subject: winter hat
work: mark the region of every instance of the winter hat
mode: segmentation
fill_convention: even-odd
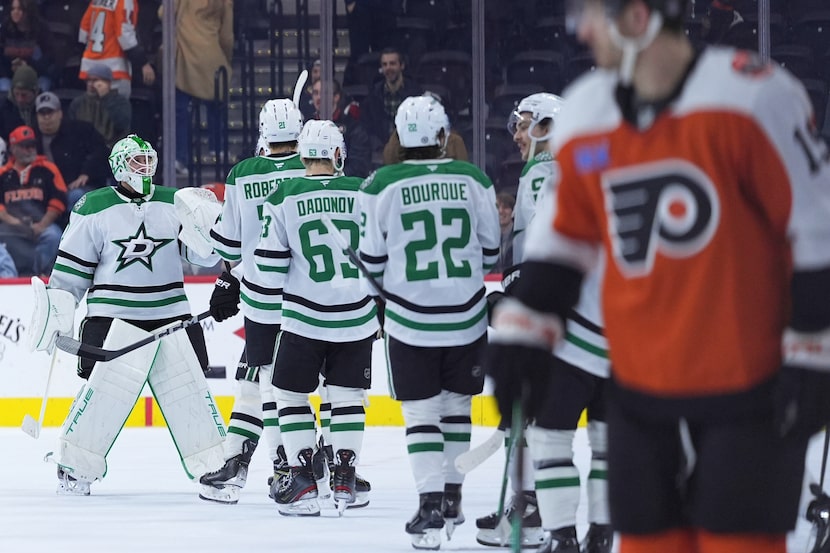
[[[113,81],[113,76],[112,71],[109,66],[102,64],[98,63],[90,66],[87,71],[87,79],[99,79],[109,81]]]
[[[12,89],[16,88],[29,89],[27,90],[37,91],[38,87],[38,77],[36,72],[30,65],[21,65],[14,73],[12,80]]]

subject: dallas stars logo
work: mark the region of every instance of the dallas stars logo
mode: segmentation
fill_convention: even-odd
[[[136,233],[128,238],[119,240],[113,240],[114,244],[121,248],[117,261],[118,263],[117,272],[137,262],[142,264],[151,271],[153,270],[152,263],[152,257],[160,248],[173,241],[173,239],[155,239],[147,235],[144,223],[142,223]]]

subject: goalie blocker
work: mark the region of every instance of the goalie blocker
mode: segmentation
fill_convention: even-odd
[[[60,430],[58,463],[61,482],[58,492],[88,493],[88,484],[104,477],[107,471],[106,456],[125,423],[146,382],[149,386],[162,412],[188,477],[193,479],[222,465],[224,459],[222,445],[225,435],[224,424],[206,381],[196,351],[185,333],[174,333],[160,340],[108,362],[98,362],[76,398]],[[121,320],[114,319],[107,333],[103,347],[112,348],[122,347],[148,336],[147,332]],[[67,479],[72,481],[72,486],[67,485]]]

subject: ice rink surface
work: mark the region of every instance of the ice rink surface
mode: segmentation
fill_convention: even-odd
[[[332,508],[324,508],[320,517],[298,518],[280,516],[267,493],[266,481],[272,468],[263,447],[257,450],[252,461],[247,484],[237,505],[222,505],[198,499],[198,485],[188,481],[165,427],[123,429],[108,457],[108,473],[104,480],[93,484],[90,497],[56,496],[56,465],[42,461],[45,454],[57,445],[57,428],[45,428],[37,441],[15,428],[0,428],[0,439],[4,445],[0,457],[0,553],[183,553],[320,553],[414,552],[403,524],[414,514],[418,501],[407,457],[402,427],[368,427],[359,472],[372,483],[370,506],[349,510],[340,518]],[[463,490],[463,510],[468,521],[457,529],[451,541],[443,540],[441,551],[508,551],[480,545],[475,541],[475,519],[496,509],[503,472],[503,455],[500,451],[468,475]],[[817,483],[824,436],[815,437],[808,453],[808,478]],[[589,459],[584,430],[579,430],[576,441],[576,461],[584,480]],[[798,540],[791,535],[789,553],[806,553],[810,526],[802,522]],[[494,429],[473,427],[473,446],[485,440]],[[588,528],[584,509],[578,512],[578,533],[581,537]]]
[[[93,484],[90,497],[56,496],[56,464],[43,462],[44,454],[57,446],[57,428],[45,428],[37,441],[15,428],[0,428],[0,439],[4,445],[0,457],[0,553],[169,553],[178,552],[221,553],[414,552],[403,526],[416,511],[418,500],[406,453],[404,427],[368,427],[358,472],[372,483],[370,504],[364,508],[347,510],[341,518],[334,509],[324,509],[320,517],[297,518],[280,516],[267,493],[266,481],[272,470],[264,447],[257,450],[251,464],[247,484],[237,505],[222,505],[198,499],[198,486],[187,479],[166,428],[124,428],[108,456],[108,472],[104,480]],[[455,531],[451,542],[443,541],[441,551],[508,551],[480,545],[475,541],[475,519],[496,509],[502,480],[503,456],[500,452],[469,474],[464,486],[462,505],[467,521]],[[578,433],[578,462],[581,470],[587,470],[588,457],[584,429]],[[493,433],[491,428],[474,427],[472,445],[476,445]],[[585,514],[580,515],[579,535],[587,530]]]

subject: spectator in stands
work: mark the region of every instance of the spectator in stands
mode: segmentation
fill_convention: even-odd
[[[12,0],[9,10],[0,27],[0,84],[0,93],[7,93],[11,87],[11,79],[16,69],[23,65],[31,65],[39,76],[38,82],[40,90],[49,90],[53,80],[58,76],[52,35],[45,23],[41,20],[37,0]]]
[[[344,0],[347,14],[347,24],[349,32],[350,57],[345,71],[344,84],[359,84],[356,68],[358,61],[362,55],[370,51],[377,52],[393,45],[396,41],[395,33],[397,24],[397,17],[403,14],[403,2],[399,0]]]
[[[87,71],[87,84],[86,93],[73,99],[69,106],[67,114],[69,119],[85,121],[93,125],[98,132],[104,138],[107,148],[111,149],[115,142],[128,135],[131,128],[132,108],[129,100],[120,95],[118,91],[112,88],[112,70],[104,64],[93,64]]]
[[[191,113],[194,100],[201,100],[205,102],[209,135],[209,148],[215,155],[218,151],[221,140],[220,98],[215,98],[215,74],[221,68],[225,68],[230,83],[233,48],[233,3],[227,0],[176,0],[174,4],[177,24],[176,39],[177,43],[176,60],[176,173],[182,176],[187,175],[187,164],[190,157],[190,139]],[[227,94],[226,90],[219,94]]]
[[[405,98],[412,96],[420,96],[423,92],[423,88],[413,80],[404,77],[405,64],[401,52],[391,47],[383,50],[380,59],[380,66],[384,76],[382,81],[375,83],[362,103],[362,121],[371,138],[373,150],[382,148],[386,143],[395,127],[394,122],[398,107]]]
[[[443,157],[459,160],[468,161],[468,152],[463,139],[460,134],[452,130],[448,119],[445,129],[449,132],[445,150]],[[397,130],[393,130],[383,150],[383,161],[384,165],[399,163],[404,160],[404,151],[401,147]],[[432,97],[442,104],[442,98],[437,94],[430,91],[425,91],[423,95]]]
[[[132,0],[113,0],[106,2],[91,0],[82,19],[79,32],[79,42],[85,44],[79,76],[80,80],[86,80],[89,68],[96,63],[102,63],[110,67],[113,74],[112,86],[125,98],[129,98],[131,94],[131,71],[135,68],[141,68],[143,85],[150,86],[155,82],[155,71],[148,59],[146,52],[139,44],[136,31],[138,16],[138,4]]]
[[[313,85],[321,79],[321,60],[318,59],[313,62],[309,75],[308,81],[301,94],[298,107],[303,115],[304,120],[308,120],[314,118],[317,110],[314,103],[313,96]]]
[[[513,212],[516,200],[514,195],[508,192],[499,192],[496,197],[501,233],[501,240],[498,260],[491,273],[502,273],[507,269],[514,265],[513,258]]]
[[[58,168],[44,156],[37,154],[35,131],[29,126],[20,126],[10,134],[9,141],[11,152],[10,160],[0,170],[0,221],[6,228],[17,231],[28,240],[27,249],[10,250],[19,274],[49,275],[55,260],[62,230],[57,222],[66,210],[66,187]]]
[[[37,111],[37,141],[38,153],[42,154],[58,168],[67,187],[66,216],[58,222],[64,227],[68,219],[68,215],[76,201],[88,191],[107,185],[110,172],[108,161],[109,149],[106,145],[104,139],[91,123],[64,117],[58,97],[53,92],[44,92],[38,96],[35,103]]]
[[[35,125],[34,101],[38,91],[38,76],[34,69],[27,65],[21,65],[14,73],[10,92],[0,105],[0,132],[5,139],[16,128],[22,125],[31,126]]]
[[[14,278],[18,276],[18,273],[13,259],[4,243],[0,242],[0,278]]]
[[[334,78],[332,82],[333,93],[332,97],[334,106],[331,119],[336,124],[344,138],[346,153],[346,158],[344,170],[345,175],[365,178],[372,171],[370,139],[362,125],[351,113],[352,109],[358,106],[352,102],[344,106],[342,101],[341,84]],[[313,86],[312,96],[316,112],[314,118],[318,120],[321,102],[321,94],[322,80],[318,80]]]

